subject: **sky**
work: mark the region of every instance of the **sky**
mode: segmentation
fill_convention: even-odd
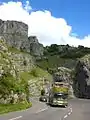
[[[39,42],[45,45],[56,44],[67,44],[75,46],[82,45],[88,47],[90,47],[90,5],[90,0],[27,0],[29,1],[23,0],[11,0],[13,1],[7,0],[0,0],[0,19],[5,20],[14,20],[21,21],[27,24],[28,24],[29,29],[28,31],[28,35],[34,35],[38,37]]]

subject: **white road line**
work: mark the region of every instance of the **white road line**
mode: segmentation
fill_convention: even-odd
[[[70,106],[67,108],[71,108],[72,107],[71,103]]]
[[[42,109],[36,112],[37,113],[43,112],[44,111],[48,109],[49,108],[44,108],[46,109]]]
[[[72,108],[70,108],[71,114],[72,112]]]
[[[72,113],[70,112],[67,114],[70,115]]]
[[[65,115],[64,118],[67,118],[68,116],[69,115]]]
[[[14,118],[8,120],[14,120],[22,118],[22,116],[21,116]]]
[[[72,108],[70,107],[69,105],[68,109]]]
[[[62,118],[65,119],[72,113],[72,106],[71,104],[68,108],[68,113]]]

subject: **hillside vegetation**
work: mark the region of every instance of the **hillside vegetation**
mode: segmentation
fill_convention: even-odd
[[[44,56],[40,59],[38,60],[37,58],[37,64],[41,67],[45,69],[50,68],[56,68],[61,66],[66,67],[72,69],[70,68],[74,68],[74,66],[75,66],[78,59],[79,58],[80,58],[86,55],[86,54],[90,54],[90,48],[89,48],[82,46],[79,45],[78,47],[75,47],[67,45],[61,45],[53,44],[50,46],[46,46],[44,49]]]
[[[6,105],[7,109],[6,113],[10,111],[9,108],[10,107],[11,110],[11,108],[13,109],[12,111],[14,111],[13,106],[11,105],[9,107],[9,103],[10,104],[15,104],[24,103],[19,106],[20,105],[15,105],[20,107],[14,110],[17,110],[25,108],[27,108],[27,107],[32,105],[26,103],[30,101],[28,101],[30,96],[39,95],[40,93],[40,86],[43,85],[43,79],[47,79],[49,80],[51,79],[51,75],[46,71],[36,66],[34,57],[27,53],[16,49],[16,48],[11,47],[6,44],[4,40],[0,40],[0,104],[4,104]],[[6,106],[0,105],[0,109],[2,109],[2,106],[5,108],[5,107]],[[6,111],[1,111],[1,113],[3,113]]]

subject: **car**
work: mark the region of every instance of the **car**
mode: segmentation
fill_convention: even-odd
[[[47,102],[47,97],[45,96],[41,96],[39,99],[39,101],[43,102]]]

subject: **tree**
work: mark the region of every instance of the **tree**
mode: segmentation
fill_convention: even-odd
[[[57,44],[53,44],[48,48],[48,52],[58,52],[59,50],[58,45]]]

